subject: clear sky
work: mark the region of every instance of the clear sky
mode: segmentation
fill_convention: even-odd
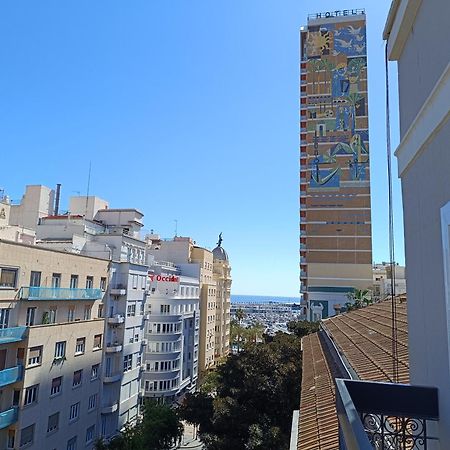
[[[110,207],[136,207],[144,213],[145,228],[172,238],[177,218],[179,235],[190,236],[199,244],[213,249],[219,232],[223,232],[223,247],[228,251],[233,268],[233,294],[298,295],[298,120],[299,28],[306,23],[306,14],[324,10],[365,7],[368,21],[369,97],[371,145],[373,246],[375,261],[388,260],[387,195],[384,98],[384,46],[381,36],[390,0],[303,1],[299,0],[88,0],[23,2],[3,0],[0,7],[0,185],[13,200],[20,200],[26,184],[62,185],[62,209],[67,208],[69,195],[86,194],[89,161],[93,161],[90,193],[110,201]],[[399,181],[395,180],[397,260],[404,262]],[[398,143],[396,113],[393,119],[393,144]],[[392,71],[393,94],[396,98],[395,75]]]

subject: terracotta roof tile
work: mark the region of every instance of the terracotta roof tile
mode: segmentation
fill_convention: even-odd
[[[322,328],[332,340],[340,353],[344,355],[347,361],[361,380],[372,381],[393,381],[392,343],[391,328],[392,314],[390,301],[385,301],[322,321]],[[335,406],[334,379],[336,372],[331,359],[326,357],[327,348],[322,346],[318,332],[303,338],[303,368],[298,441],[298,450],[338,450],[338,424]],[[409,383],[407,315],[406,301],[397,301],[397,348],[399,383]]]

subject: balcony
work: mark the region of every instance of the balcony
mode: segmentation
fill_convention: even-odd
[[[19,294],[20,300],[31,300],[29,301],[38,300],[38,301],[45,300],[51,301],[58,300],[94,300],[101,299],[103,295],[103,291],[101,289],[85,288],[71,288],[49,287],[21,287]]]
[[[300,270],[300,277],[302,278],[306,278],[307,276],[307,272],[302,270],[301,272]]]
[[[8,427],[13,424],[17,421],[18,412],[18,408],[17,407],[13,407],[9,409],[0,413],[0,429],[3,429]]]
[[[126,285],[122,284],[118,284],[110,288],[110,294],[114,296],[125,296],[127,292]]]
[[[300,289],[301,294],[302,293],[306,293],[307,291],[307,286],[303,285],[302,285]]]
[[[308,155],[308,153],[306,152],[300,152],[300,157],[303,158],[307,157]]]
[[[28,327],[24,326],[19,326],[21,327],[15,327],[0,329],[0,344],[4,344],[18,342],[22,341],[25,337],[26,332]]]
[[[107,318],[108,325],[109,324],[121,324],[125,322],[125,316],[121,314],[116,314]]]
[[[387,383],[356,381],[352,380],[336,379],[336,403],[340,432],[339,450],[404,450],[427,449],[435,443],[437,444],[438,438],[429,435],[430,422],[439,420],[438,405],[438,395],[437,388]]]
[[[120,373],[108,374],[103,378],[103,382],[106,383],[114,383],[120,381],[122,377],[122,373],[118,372]]]
[[[111,402],[106,405],[102,407],[101,412],[102,415],[111,414],[118,410],[118,403],[116,400],[115,402]]]
[[[121,352],[123,347],[122,344],[118,343],[113,343],[115,344],[109,343],[106,348],[106,353],[114,353]]]
[[[11,368],[5,369],[0,371],[0,388],[4,388],[3,387],[14,383],[18,381],[21,381],[23,377],[23,366],[17,366]]]

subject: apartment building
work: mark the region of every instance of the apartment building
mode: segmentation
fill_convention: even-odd
[[[371,206],[370,195],[370,176],[367,67],[366,18],[364,10],[353,9],[312,14],[308,16],[307,26],[301,27],[300,36],[301,57],[300,66],[300,200],[299,208],[300,224],[300,277],[303,302],[307,308],[308,320],[323,319],[332,316],[347,300],[347,294],[357,289],[371,288],[372,282]]]
[[[45,217],[41,218],[36,229],[37,245],[98,257],[109,261],[109,288],[104,299],[105,307],[105,340],[102,395],[102,411],[100,433],[105,438],[113,437],[127,423],[134,424],[137,418],[140,400],[141,366],[143,349],[144,307],[147,291],[147,279],[148,273],[145,253],[146,249],[145,242],[139,238],[143,214],[135,209],[110,209],[107,202],[97,197],[72,197],[70,201],[70,214]]]
[[[373,289],[372,296],[374,301],[382,300],[391,295],[392,278],[395,280],[395,286],[394,295],[406,294],[406,283],[405,266],[401,266],[396,264],[391,268],[390,263],[384,262],[373,265]]]
[[[172,403],[185,392],[192,392],[196,389],[198,373],[200,314],[199,295],[199,278],[184,275],[182,270],[172,262],[156,261],[150,255],[149,260],[149,292],[146,304],[146,316],[145,337],[147,341],[143,361],[144,369],[142,377],[142,386],[146,397],[162,399],[166,402]]]
[[[108,261],[96,258],[65,253],[0,239],[0,448],[61,449],[92,448],[99,431],[102,360],[104,345],[104,335],[103,302],[108,282]]]
[[[24,194],[20,202],[14,202],[2,191],[0,191],[0,238],[12,241],[30,244],[35,243],[35,231],[39,218],[53,214],[54,210],[55,194],[54,190],[45,186],[39,185],[28,185]]]
[[[199,280],[200,294],[199,369],[200,373],[215,365],[215,353],[219,357],[228,354],[229,336],[231,272],[227,254],[219,244],[215,250],[216,258],[213,251],[197,246],[190,237],[176,237],[171,240],[163,240],[157,235],[148,235],[148,253],[160,261],[169,261],[177,265],[184,275],[193,277]]]
[[[215,350],[214,354],[215,360],[229,354],[230,334],[230,322],[231,300],[231,267],[229,262],[228,255],[224,248],[221,246],[222,238],[220,233],[217,247],[213,249],[213,277],[216,283],[216,303],[215,326]]]

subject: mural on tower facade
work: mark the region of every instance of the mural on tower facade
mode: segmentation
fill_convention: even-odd
[[[307,144],[315,149],[313,155],[309,151],[309,164],[311,175],[308,186],[315,189],[326,188],[338,189],[343,186],[364,186],[369,178],[368,169],[369,165],[367,84],[366,29],[364,21],[351,21],[308,26],[308,31],[304,45],[307,62],[306,86],[307,90]]]

